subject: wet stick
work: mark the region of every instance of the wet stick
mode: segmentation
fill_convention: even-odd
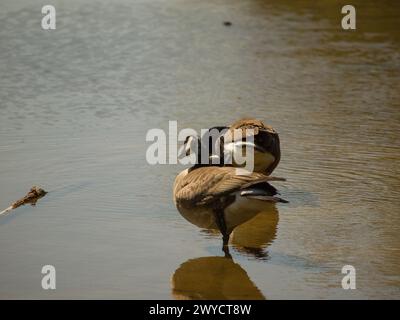
[[[10,206],[4,210],[0,212],[0,216],[14,209],[26,204],[31,204],[32,206],[36,205],[36,202],[41,198],[47,194],[48,193],[41,188],[36,186],[33,186],[27,194],[22,198],[16,201]]]

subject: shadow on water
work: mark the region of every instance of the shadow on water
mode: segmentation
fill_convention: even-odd
[[[251,280],[245,270],[231,258],[215,256],[203,257],[188,260],[180,265],[173,275],[171,281],[173,297],[177,299],[265,299],[264,295]],[[233,232],[230,239],[230,245],[236,253],[262,260],[268,260],[268,253],[266,249],[274,240],[276,236],[279,217],[278,209],[274,206],[268,211],[262,212],[252,219],[238,227]],[[216,231],[208,230],[205,232],[210,235],[220,236]]]

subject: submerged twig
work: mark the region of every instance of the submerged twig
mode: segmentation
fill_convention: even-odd
[[[10,206],[4,210],[0,212],[0,215],[26,204],[30,204],[35,207],[37,201],[41,198],[47,194],[47,192],[41,188],[36,186],[33,186],[27,194],[22,198],[16,201]]]

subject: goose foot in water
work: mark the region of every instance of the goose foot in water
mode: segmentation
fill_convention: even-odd
[[[227,258],[232,259],[232,257],[230,253],[229,246],[227,245],[223,245],[222,250],[224,253],[225,258]]]

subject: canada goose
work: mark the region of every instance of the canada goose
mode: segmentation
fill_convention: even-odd
[[[276,196],[278,191],[267,182],[272,181],[284,181],[285,179],[265,175],[261,173],[249,172],[238,174],[236,168],[232,167],[204,166],[200,164],[184,170],[176,177],[173,190],[174,202],[181,215],[190,222],[198,227],[210,229],[218,229],[221,233],[223,237],[223,248],[224,252],[229,254],[227,247],[230,234],[235,227],[249,220],[268,206],[278,202],[288,202]]]
[[[199,162],[204,164],[204,159],[200,162],[201,157],[205,152],[209,157],[209,164],[222,166],[231,165],[236,167],[245,165],[246,163],[239,165],[235,160],[239,154],[246,158],[246,151],[253,152],[254,158],[254,167],[253,171],[264,173],[268,175],[275,169],[280,160],[280,143],[278,133],[270,126],[256,119],[242,119],[235,122],[229,127],[223,126],[219,126],[208,129],[210,135],[205,135],[201,138],[192,136],[187,137],[184,143],[184,149],[187,155],[197,151]],[[216,151],[213,143],[219,140],[220,145],[220,149]],[[241,136],[236,136],[235,130],[241,131]],[[248,129],[253,130],[252,135]]]

